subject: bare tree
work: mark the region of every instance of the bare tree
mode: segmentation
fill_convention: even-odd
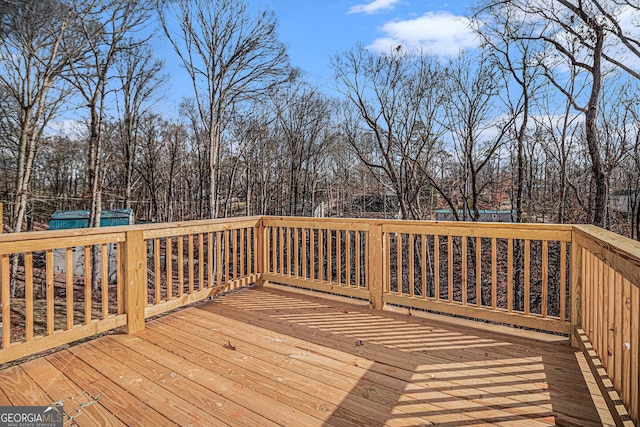
[[[270,104],[275,110],[274,114],[276,121],[277,132],[281,135],[283,146],[283,155],[287,162],[288,177],[284,177],[280,182],[284,183],[288,182],[288,199],[286,213],[290,215],[302,214],[307,215],[311,214],[304,207],[307,201],[310,174],[316,161],[325,153],[323,139],[324,132],[330,128],[330,112],[328,102],[316,89],[301,81],[297,80],[286,86],[281,90],[271,94]]]
[[[629,8],[638,10],[638,6],[633,2],[622,0],[611,1],[595,0],[559,0],[554,2],[521,0],[512,0],[505,2],[499,1],[488,2],[487,10],[491,9],[494,16],[500,12],[505,4],[516,9],[518,18],[526,22],[527,31],[512,34],[514,38],[540,42],[547,52],[539,63],[549,80],[559,92],[565,95],[571,101],[572,107],[584,116],[585,139],[591,163],[591,171],[595,187],[591,205],[593,224],[605,226],[608,188],[598,139],[597,118],[603,78],[608,69],[617,67],[638,79],[640,75],[634,68],[626,64],[623,58],[626,54],[638,56],[638,41],[631,36],[628,30],[622,27],[621,20],[622,13]],[[589,89],[583,98],[565,90],[561,70],[563,65],[569,65],[580,70],[582,79],[589,82]]]
[[[68,200],[78,196],[78,192],[83,190],[82,185],[84,178],[84,162],[82,162],[82,154],[85,147],[77,138],[73,138],[67,135],[45,137],[34,165],[35,172],[33,182],[34,188],[39,189],[41,195],[49,194],[55,199]],[[56,209],[65,209],[64,207],[56,205]]]
[[[534,103],[542,85],[541,70],[534,62],[541,48],[527,38],[518,38],[518,34],[531,34],[533,28],[517,17],[518,11],[511,3],[505,2],[497,6],[490,0],[479,4],[474,11],[472,22],[474,29],[481,39],[488,59],[496,68],[502,71],[501,75],[506,79],[504,101],[508,108],[508,113],[512,118],[512,129],[509,135],[516,144],[514,152],[516,166],[515,181],[515,197],[512,197],[512,203],[515,207],[518,222],[523,221],[523,201],[525,194],[525,170],[526,166],[525,145],[531,132],[532,111],[535,107]]]
[[[35,160],[45,127],[59,111],[70,90],[63,83],[62,78],[69,69],[70,63],[76,59],[81,49],[75,41],[76,15],[66,2],[54,0],[35,1],[3,1],[0,18],[0,31],[2,38],[0,45],[0,87],[7,98],[2,104],[2,129],[11,131],[5,135],[10,138],[11,151],[15,152],[14,199],[11,226],[12,232],[20,232],[23,228]],[[12,257],[12,277],[16,276],[18,258]],[[15,283],[12,279],[11,294],[15,293]]]
[[[447,67],[447,80],[446,125],[454,143],[455,152],[461,167],[461,180],[459,184],[459,191],[463,200],[463,217],[478,221],[480,217],[479,196],[491,182],[481,180],[481,172],[494,160],[496,151],[503,145],[514,120],[514,116],[501,118],[499,112],[498,96],[503,88],[503,82],[499,75],[500,70],[495,68],[483,53],[478,56],[463,53],[451,60]]]
[[[154,58],[150,48],[144,45],[135,45],[129,49],[122,50],[116,57],[115,65],[121,86],[120,98],[122,105],[120,129],[122,153],[122,163],[124,167],[125,207],[131,208],[134,166],[139,139],[141,121],[150,113],[149,109],[153,106],[153,98],[156,91],[166,81],[160,73],[164,65],[163,61]]]
[[[274,134],[273,127],[276,120],[273,114],[273,110],[265,104],[255,105],[250,114],[236,117],[234,121],[234,134],[240,147],[239,154],[243,166],[240,180],[243,187],[241,191],[246,199],[245,215],[263,215],[274,212],[269,211],[270,197],[273,193],[270,187],[270,180],[279,179],[278,170],[274,165],[278,145],[272,138]]]
[[[539,143],[546,156],[546,163],[553,164],[557,169],[559,176],[557,182],[552,183],[556,191],[552,202],[557,205],[556,221],[561,224],[566,222],[567,212],[568,190],[574,189],[574,199],[578,202],[576,207],[580,207],[588,215],[589,209],[583,199],[583,193],[574,182],[575,177],[569,176],[569,167],[580,139],[577,135],[577,122],[579,118],[572,109],[571,102],[565,98],[564,103],[558,103],[554,93],[548,93],[538,98],[537,106],[539,114],[533,118],[537,128],[533,144]],[[577,93],[575,69],[570,68],[571,77],[567,78],[566,87],[567,92]],[[533,201],[537,199],[529,197],[530,211],[534,215]],[[530,180],[530,187],[537,184]],[[540,205],[539,198],[536,203]]]
[[[183,126],[171,123],[163,128],[162,135],[167,151],[166,159],[168,163],[168,176],[167,189],[165,198],[166,212],[166,221],[170,222],[174,221],[176,199],[176,195],[179,191],[180,187],[179,183],[180,179],[175,179],[181,177],[184,172],[184,154],[185,142],[188,138],[187,132]]]
[[[433,180],[428,171],[433,148],[444,132],[439,122],[443,97],[443,73],[436,59],[424,54],[412,54],[401,49],[392,49],[387,53],[379,54],[367,51],[362,45],[333,58],[332,64],[341,92],[356,111],[350,115],[347,106],[343,128],[345,136],[361,161],[366,164],[375,177],[382,177],[376,172],[381,172],[384,178],[380,182],[397,196],[402,217],[416,219],[424,217],[424,210],[420,208],[425,194],[429,192],[428,186]]]
[[[15,194],[11,226],[12,232],[20,232],[22,229],[34,162],[44,129],[50,121],[58,112],[70,91],[63,83],[62,76],[68,71],[70,62],[78,52],[78,48],[73,42],[74,21],[75,15],[66,3],[54,0],[48,0],[40,2],[20,1],[4,1],[0,23],[3,36],[0,46],[0,84],[6,97],[2,105],[2,117],[3,127],[8,133],[16,159],[16,169],[14,189]]]
[[[598,126],[598,133],[600,144],[600,148],[603,154],[603,167],[608,187],[616,186],[615,178],[621,166],[629,156],[637,152],[639,147],[637,121],[637,106],[638,102],[637,85],[630,82],[622,82],[617,72],[605,79],[603,86],[603,93],[599,109]],[[611,215],[610,203],[607,203],[606,227],[611,228],[613,219]]]
[[[290,73],[285,45],[277,38],[277,22],[274,14],[265,9],[252,18],[245,1],[238,0],[222,0],[213,2],[206,0],[184,0],[168,1],[162,0],[159,6],[160,18],[166,35],[172,44],[192,82],[199,119],[207,134],[209,147],[209,181],[210,215],[213,219],[219,215],[218,193],[221,149],[225,119],[238,104],[287,79]]]
[[[147,24],[152,8],[143,0],[111,0],[106,2],[98,0],[87,0],[76,4],[76,11],[82,18],[82,42],[88,46],[88,51],[83,61],[73,63],[73,72],[70,80],[86,103],[89,113],[88,184],[91,197],[91,211],[89,223],[91,227],[99,227],[101,211],[101,170],[103,162],[102,153],[102,131],[105,115],[105,99],[109,91],[108,84],[117,53],[143,42],[133,42],[132,35]]]
[[[69,78],[88,108],[89,114],[88,157],[87,161],[88,177],[88,188],[91,198],[89,227],[99,227],[102,207],[102,191],[104,180],[102,169],[104,165],[103,148],[103,131],[106,113],[105,102],[107,95],[110,91],[108,87],[109,80],[113,77],[111,73],[117,54],[123,50],[132,48],[141,42],[134,42],[131,36],[147,24],[152,8],[144,0],[111,0],[107,1],[95,0],[85,0],[74,3],[75,11],[80,17],[81,33],[81,42],[87,45],[87,52],[82,60],[72,63],[72,72]],[[94,289],[98,288],[97,272],[98,246],[92,246],[92,285]]]
[[[196,197],[197,209],[197,214],[193,214],[198,218],[203,218],[210,217],[209,202],[209,195],[207,188],[210,182],[209,175],[210,171],[209,162],[210,157],[209,153],[210,149],[206,132],[200,125],[198,110],[194,98],[183,99],[180,105],[180,112],[189,130],[189,139],[191,151],[190,158],[194,173],[193,178],[189,180],[189,186]]]
[[[161,128],[165,125],[159,117],[153,115],[148,117],[141,129],[141,153],[139,161],[137,165],[139,174],[142,179],[147,190],[151,204],[151,219],[155,221],[161,221],[161,201],[165,198],[161,195],[163,189],[171,178],[163,164],[165,149],[162,139],[160,138]]]

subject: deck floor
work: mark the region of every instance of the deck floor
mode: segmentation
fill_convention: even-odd
[[[271,288],[243,290],[148,321],[145,331],[134,335],[111,334],[0,371],[0,405],[43,405],[63,400],[65,409],[79,425],[185,425],[308,426],[335,425],[382,426],[571,425],[587,426],[609,424],[608,414],[581,354],[565,343],[552,343],[398,313],[380,312],[330,299],[298,294]]]

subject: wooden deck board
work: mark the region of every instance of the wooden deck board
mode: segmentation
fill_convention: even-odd
[[[337,409],[343,402],[342,409],[351,411],[346,421],[357,424],[367,420],[374,424],[383,425],[387,420],[388,402],[379,403],[356,395],[345,403],[344,398],[358,382],[341,379],[341,369],[345,364],[338,364],[337,370],[321,369],[314,369],[314,365],[309,364],[298,370],[293,369],[289,360],[283,360],[278,353],[271,354],[269,348],[273,342],[262,343],[265,347],[252,346],[251,342],[255,340],[255,330],[251,336],[240,330],[230,331],[232,335],[223,335],[228,341],[232,341],[237,350],[237,357],[247,362],[247,368],[269,378],[275,379],[278,383],[313,396],[307,396],[306,400],[318,398],[325,401],[319,404],[332,410]],[[214,356],[225,356],[220,351],[221,345],[206,340],[199,343],[199,347]],[[197,326],[198,316],[187,317],[187,322],[196,321],[187,327],[197,330],[199,334],[207,334],[207,329]],[[428,421],[415,416],[410,422],[414,424],[423,424]],[[290,346],[283,353],[290,355],[299,348]],[[171,334],[176,331],[166,331]],[[405,416],[410,417],[407,412]]]
[[[48,405],[50,398],[26,373],[21,366],[14,366],[2,372],[0,376],[0,386],[7,396],[13,406],[20,405],[25,405],[32,401],[43,401]]]
[[[101,396],[96,404],[81,408],[78,423],[109,425],[317,425],[424,425],[465,426],[488,425],[540,426],[557,424],[589,426],[610,424],[592,378],[586,373],[578,352],[566,344],[545,342],[399,313],[380,312],[338,301],[267,288],[243,290],[149,321],[144,331],[131,335],[107,335],[25,363],[0,370],[0,403],[43,405],[72,396],[77,401],[65,403],[65,412],[89,396]]]
[[[493,360],[493,365],[500,366],[515,361],[526,364],[528,373],[538,360],[538,371],[553,370],[552,391],[560,397],[559,406],[570,406],[569,410],[581,416],[585,413],[594,412],[590,406],[584,407],[584,381],[575,361],[575,352],[567,345],[537,343],[532,347],[531,341],[509,337],[504,341],[500,335],[457,327],[450,332],[446,324],[426,323],[408,316],[362,310],[332,302],[326,302],[321,298],[304,298],[301,309],[296,306],[296,298],[289,294],[275,292],[271,295],[265,295],[258,304],[246,295],[220,301],[221,305],[231,306],[235,309],[223,309],[207,306],[202,308],[233,318],[243,318],[244,322],[260,324],[274,331],[281,331],[305,340],[318,342],[321,337],[330,337],[329,342],[316,348],[318,352],[330,353],[329,346],[340,350],[331,356],[340,358],[342,354],[358,354],[366,360],[370,359],[382,362],[368,368],[371,373],[378,372],[388,376],[390,366],[394,367],[393,376],[399,379],[403,385],[421,379],[428,383],[430,392],[434,389],[449,392],[456,390],[469,391],[474,384],[480,395],[491,393],[497,387],[502,387],[497,391],[505,397],[523,391],[530,394],[536,392],[545,393],[550,386],[547,382],[533,381],[529,377],[519,378],[494,372],[493,377],[472,373]],[[366,338],[375,337],[381,332],[388,331],[398,338],[408,329],[414,331],[425,328],[425,335],[448,336],[453,335],[450,348],[443,351],[430,343],[431,337],[425,338],[425,349],[421,351],[410,351],[416,367],[425,366],[431,368],[424,371],[420,369],[403,369],[407,364],[407,350],[392,352],[387,348],[370,343]],[[450,384],[435,381],[451,370],[465,378],[466,382],[455,387]],[[466,344],[478,336],[495,340],[495,345],[490,348],[478,349]],[[336,320],[327,322],[327,326],[319,326],[316,321],[319,317]],[[340,325],[340,316],[351,316],[354,320]],[[583,388],[574,396],[577,386],[570,381],[582,382]],[[586,425],[590,421],[579,418],[573,421],[580,425]],[[362,340],[365,345],[354,348],[354,341]],[[274,299],[275,310],[270,308],[270,299]],[[557,362],[548,368],[546,362]],[[592,425],[600,425],[600,420],[595,420]],[[567,376],[564,371],[568,371],[574,376]],[[263,315],[265,311],[270,314],[267,318]],[[371,328],[377,321],[381,324]],[[559,413],[558,417],[565,417],[563,413]],[[544,357],[545,363],[539,363]]]
[[[86,363],[67,350],[63,350],[45,357],[48,361],[84,391],[92,395],[100,396],[100,403],[109,411],[128,425],[176,425],[146,403],[136,398],[109,378],[97,370],[101,367]],[[29,403],[35,405],[44,405],[49,403],[35,400]]]
[[[250,384],[257,390],[269,395],[276,396],[279,401],[286,402],[289,407],[296,407],[305,412],[322,420],[326,419],[329,415],[338,417],[336,411],[340,411],[340,419],[348,424],[360,423],[367,420],[371,423],[381,425],[386,419],[386,406],[369,404],[365,399],[356,399],[347,405],[339,406],[348,393],[305,375],[296,374],[288,369],[288,365],[280,366],[272,361],[265,361],[253,356],[254,352],[246,352],[242,350],[248,346],[249,337],[242,338],[242,331],[237,331],[234,338],[229,338],[236,350],[231,353],[220,344],[216,339],[199,341],[196,346],[203,351],[200,355],[209,358],[214,357],[214,363],[224,369],[235,369],[251,380]],[[165,332],[171,334],[176,332],[169,327]],[[331,376],[332,372],[324,372],[325,377]],[[412,422],[424,423],[426,421],[417,419]],[[206,334],[206,330],[197,332]],[[198,330],[195,326],[190,325],[193,329]],[[257,354],[263,353],[259,348]],[[288,389],[289,393],[282,393]],[[241,370],[236,366],[242,366]]]
[[[51,402],[56,401],[63,401],[65,412],[70,413],[74,420],[82,424],[89,425],[112,426],[122,426],[126,425],[100,403],[99,396],[90,396],[44,358],[38,358],[22,364],[21,367],[39,386],[44,391]]]
[[[334,371],[332,376],[331,376],[325,378],[334,378],[342,375],[342,371],[347,367],[343,364],[335,364],[332,367]],[[307,376],[311,371],[312,365],[308,364],[302,370]],[[385,407],[389,407],[390,404],[395,403],[393,400],[389,399],[383,402]],[[469,392],[469,387],[464,386],[465,392],[477,395],[479,393],[473,391]],[[205,315],[201,314],[198,316],[193,316],[193,320],[196,322]],[[384,395],[386,391],[378,386],[377,393]],[[259,349],[259,355],[269,351],[268,348]],[[435,396],[435,392],[431,392],[430,401],[434,402]],[[397,391],[393,391],[386,394],[393,396],[397,396]],[[264,345],[269,346],[273,345],[269,342],[264,343]],[[241,337],[236,336],[230,339],[233,340]],[[404,382],[399,384],[400,387],[405,386]],[[239,329],[239,325],[232,329],[235,330]],[[293,350],[293,349],[284,349],[285,352]],[[368,385],[368,387],[373,387],[374,383]],[[351,394],[357,396],[358,392]],[[249,344],[243,343],[242,347]],[[309,385],[316,389],[316,387],[311,384]],[[350,387],[352,387],[357,384],[351,384]],[[448,397],[444,394],[441,394],[441,396]],[[363,394],[367,392],[363,390]],[[415,401],[413,405],[415,408]],[[382,381],[378,381],[379,384]],[[304,341],[303,343],[307,345]]]

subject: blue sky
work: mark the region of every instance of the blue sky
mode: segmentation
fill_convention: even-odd
[[[455,55],[461,49],[467,49],[475,46],[475,39],[466,26],[467,22],[463,16],[473,1],[435,2],[420,0],[248,0],[251,6],[257,8],[266,6],[275,12],[279,23],[279,38],[287,45],[292,65],[304,70],[309,81],[330,92],[332,87],[330,60],[332,56],[351,48],[360,43],[373,50],[386,50],[401,43],[407,49],[421,48],[439,55]],[[174,109],[182,97],[191,95],[188,79],[179,68],[178,61],[169,44],[161,42],[165,51],[158,53],[166,58],[166,71],[171,75],[167,92],[174,101]]]
[[[409,48],[424,47],[428,50],[441,55],[456,54],[460,48],[469,48],[473,43],[473,35],[465,28],[466,24],[463,16],[470,2],[432,2],[421,0],[270,0],[266,2],[275,12],[280,24],[280,37],[288,46],[293,65],[301,67],[314,76],[325,76],[330,73],[329,66],[330,57],[359,43],[374,49],[382,50],[401,44]]]

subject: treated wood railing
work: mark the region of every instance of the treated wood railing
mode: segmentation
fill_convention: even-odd
[[[370,223],[365,220],[350,220],[346,221],[305,218],[284,218],[265,217],[262,222],[265,260],[264,269],[261,276],[263,280],[364,299],[369,299],[368,279],[372,276],[370,269],[368,241]]]
[[[384,223],[382,229],[386,249],[384,265],[385,302],[415,308],[419,308],[481,320],[497,322],[555,332],[570,333],[570,323],[567,314],[567,294],[569,290],[567,245],[571,240],[571,226],[508,224],[480,224],[466,223],[444,224],[406,221]]]
[[[2,329],[2,349],[0,353],[0,363],[19,358],[112,329],[127,325],[124,303],[123,286],[123,244],[128,241],[131,231],[116,227],[108,229],[56,231],[0,235],[0,262]],[[83,262],[92,257],[92,247],[96,248],[93,255],[100,263]],[[14,261],[17,264],[13,284],[11,278]],[[92,266],[97,268],[96,275],[92,274]]]
[[[603,393],[613,396],[610,403],[612,411],[619,412],[623,421],[626,415],[638,425],[640,413],[640,281],[640,243],[593,226],[574,226],[574,242],[576,282],[580,283],[579,289],[581,296],[580,312],[576,312],[576,338],[587,354],[593,369],[607,374],[608,378],[601,386]]]
[[[639,370],[640,244],[592,226],[531,224],[449,223],[438,222],[275,217],[251,217],[220,220],[0,235],[0,305],[2,325],[0,364],[116,328],[132,333],[143,329],[146,318],[237,288],[269,282],[366,300],[374,310],[391,306],[428,311],[570,335],[573,345],[582,347],[620,423],[638,420],[640,375]]]
[[[147,288],[145,317],[150,317],[181,306],[213,296],[218,293],[250,285],[257,281],[256,246],[255,229],[259,220],[255,218],[236,218],[223,221],[200,221],[177,227],[166,227],[163,223],[143,230],[143,236],[147,250]]]
[[[571,241],[572,226],[495,224],[461,223],[452,224],[411,221],[334,220],[265,217],[263,221],[266,262],[262,276],[264,280],[347,296],[373,300],[372,305],[382,308],[386,304],[415,308],[569,334],[571,327],[568,315],[569,269],[568,245]]]
[[[128,333],[143,329],[146,318],[210,297],[218,293],[255,283],[258,279],[256,227],[261,218],[251,217],[235,219],[103,228],[50,231],[0,235],[0,265],[1,335],[0,364],[123,326]],[[11,274],[15,262],[17,266],[12,282]]]

